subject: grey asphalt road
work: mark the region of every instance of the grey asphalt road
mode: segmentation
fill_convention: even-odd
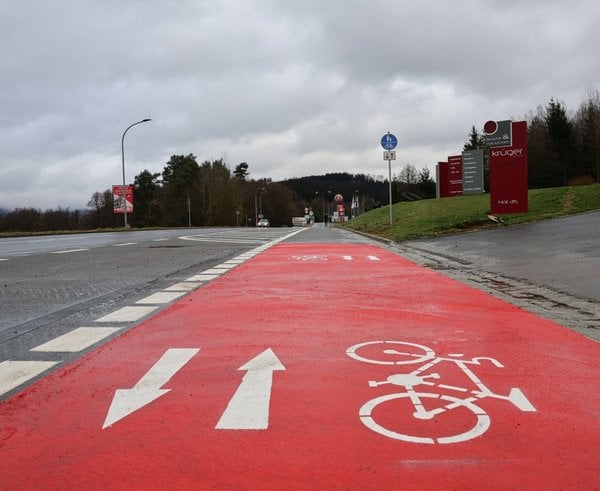
[[[476,268],[510,277],[521,279],[578,297],[600,301],[600,210],[574,216],[465,234],[426,240],[411,241],[405,245],[411,248],[427,251]]]
[[[188,229],[109,233],[0,239],[0,361],[25,353],[31,358],[30,348],[80,326],[93,325],[94,320],[125,305],[129,305],[146,296],[231,258],[238,254],[289,233],[290,229],[219,228],[215,229]]]
[[[387,244],[391,249],[420,264],[439,271],[444,274],[569,328],[600,343],[600,210],[573,216],[522,225],[424,240],[410,241],[399,244]]]

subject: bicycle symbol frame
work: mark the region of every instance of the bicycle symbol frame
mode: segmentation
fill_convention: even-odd
[[[496,394],[485,385],[468,366],[481,365],[481,362],[488,362],[499,368],[505,368],[497,359],[486,357],[476,357],[469,360],[463,358],[464,354],[449,354],[445,357],[436,356],[435,352],[427,346],[403,341],[370,341],[353,345],[345,351],[348,356],[358,361],[372,364],[398,366],[424,363],[418,368],[408,373],[396,373],[389,376],[383,381],[369,381],[369,386],[373,388],[388,384],[403,387],[405,391],[380,396],[366,402],[359,410],[359,416],[364,425],[373,431],[390,438],[407,442],[429,444],[449,444],[467,441],[478,437],[487,431],[491,423],[490,416],[479,406],[475,403],[478,399],[492,398],[509,401],[522,412],[536,412],[535,408],[519,388],[512,388],[507,396]],[[440,437],[427,437],[398,432],[384,426],[376,421],[373,412],[380,405],[399,399],[408,399],[414,407],[413,418],[423,421],[432,420],[438,415],[462,407],[475,415],[475,424],[461,433]],[[439,380],[441,376],[437,373],[422,374],[442,362],[453,362],[476,386],[477,390],[434,382],[427,379]],[[371,358],[361,355],[362,348],[383,344],[382,354],[387,355],[385,359]],[[461,393],[463,398],[434,392],[423,392],[415,390],[415,386],[426,386]],[[433,402],[434,399],[444,401],[445,405],[427,410],[425,401]]]

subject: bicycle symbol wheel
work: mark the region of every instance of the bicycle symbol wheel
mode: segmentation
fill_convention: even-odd
[[[490,418],[483,409],[469,401],[450,396],[430,393],[415,393],[421,399],[441,399],[449,402],[446,408],[433,411],[430,416],[418,418],[425,421],[432,421],[431,429],[439,431],[439,426],[434,420],[434,414],[449,413],[458,408],[465,408],[475,414],[475,424],[462,433],[441,437],[429,437],[412,435],[392,430],[378,423],[373,417],[373,411],[380,405],[389,401],[406,398],[411,398],[411,394],[405,393],[396,393],[382,396],[373,399],[364,404],[359,411],[360,420],[371,430],[390,438],[412,443],[435,444],[447,444],[463,442],[478,437],[487,431],[490,425]],[[412,413],[415,418],[417,413]]]
[[[348,356],[359,361],[373,364],[392,365],[417,364],[435,357],[434,351],[427,347],[422,345],[407,342],[395,341],[372,341],[357,344],[350,347],[346,352]],[[368,357],[367,353],[364,356],[358,353],[359,349],[363,352],[374,351],[367,348],[375,345],[383,345],[381,352],[377,354],[382,358]],[[382,354],[387,356],[381,356]]]

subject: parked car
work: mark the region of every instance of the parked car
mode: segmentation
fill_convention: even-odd
[[[257,226],[260,227],[270,227],[270,223],[268,219],[264,218],[263,218],[259,220]]]

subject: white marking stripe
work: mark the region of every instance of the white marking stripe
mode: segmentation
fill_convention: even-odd
[[[165,289],[165,291],[185,291],[185,292],[193,290],[199,287],[201,283],[195,282],[182,282],[171,286]]]
[[[370,256],[367,256],[369,260],[374,261],[380,261],[380,257],[379,259],[378,257],[373,255],[368,255]]]
[[[77,252],[87,251],[90,249],[84,248],[77,248],[79,249],[74,249],[58,251],[54,251],[51,253],[56,254],[64,254],[68,253]]]
[[[10,259],[4,258],[0,258],[0,261],[7,261]]]
[[[112,313],[97,319],[96,322],[130,322],[138,320],[149,314],[159,308],[156,306],[126,306]]]
[[[186,240],[191,240],[201,242],[221,243],[244,244],[251,244],[264,243],[269,239],[262,239],[258,238],[254,239],[250,239],[244,238],[246,239],[226,238],[222,237],[206,238],[195,238],[181,237],[181,239]]]
[[[221,275],[215,274],[198,274],[187,279],[186,281],[196,282],[197,281],[209,281],[219,277]]]
[[[137,243],[133,242],[129,242],[131,243],[124,243],[114,244],[111,246],[115,247],[119,247],[133,245],[137,245]]]
[[[60,362],[46,361],[16,361],[6,360],[0,364],[0,395],[4,394],[37,376],[49,369],[58,364]]]
[[[221,270],[229,270],[237,266],[237,264],[221,264],[216,266],[212,269]]]
[[[81,327],[56,338],[32,349],[29,351],[42,352],[79,352],[93,345],[120,330],[121,328]]]
[[[223,274],[224,271],[220,269],[215,268],[211,268],[204,271],[200,274],[212,275],[213,274],[218,275]]]
[[[143,299],[137,301],[136,304],[165,304],[183,296],[187,292],[168,292],[164,291],[155,293]]]

